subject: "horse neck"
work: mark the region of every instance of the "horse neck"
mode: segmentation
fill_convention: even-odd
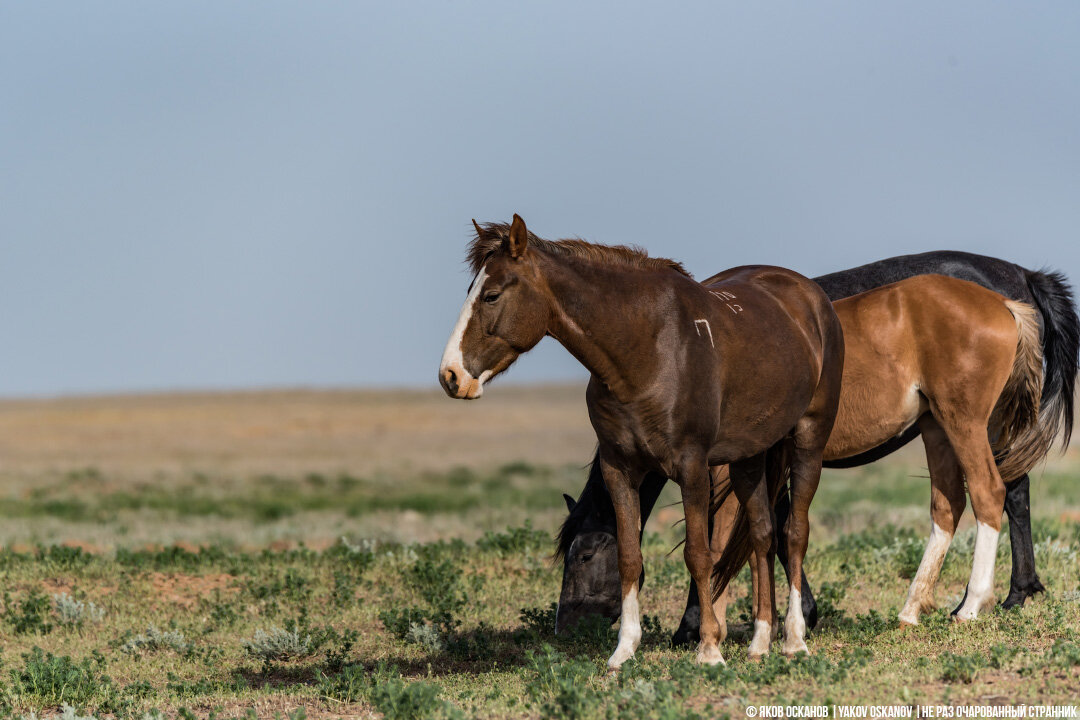
[[[593,374],[619,396],[647,383],[651,380],[650,359],[642,356],[644,345],[652,349],[653,342],[642,343],[642,338],[654,338],[669,323],[664,310],[670,303],[662,301],[663,296],[670,295],[672,279],[685,277],[673,271],[605,266],[571,258],[558,258],[547,256],[541,266],[547,284],[553,295],[553,319],[547,333],[555,338]],[[642,272],[656,277],[649,282],[640,282]]]

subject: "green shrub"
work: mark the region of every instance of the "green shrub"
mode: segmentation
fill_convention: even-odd
[[[519,555],[532,551],[541,550],[551,547],[552,539],[546,532],[532,529],[531,521],[527,520],[523,527],[509,528],[503,533],[488,531],[477,541],[476,545],[480,550],[494,553],[501,557]]]
[[[11,624],[15,634],[49,634],[54,626],[47,620],[50,616],[51,605],[49,597],[36,588],[32,588],[22,600],[16,603],[6,591],[4,595],[4,620]]]
[[[527,666],[534,676],[526,685],[526,691],[534,707],[538,707],[543,717],[576,719],[590,715],[600,704],[600,696],[588,686],[597,675],[597,668],[593,663],[579,659],[569,659],[546,643],[539,651],[527,651]]]
[[[56,656],[35,646],[31,652],[22,654],[23,664],[21,669],[9,670],[9,692],[22,704],[31,704],[39,706],[56,706],[67,704],[76,707],[84,707],[94,699],[107,698],[113,689],[112,680],[101,673],[105,665],[104,658],[97,653],[93,660],[86,658],[77,662],[66,656]]]
[[[358,664],[346,665],[336,673],[328,674],[319,669],[316,676],[318,691],[321,697],[346,702],[368,701],[382,714],[385,720],[419,720],[438,717],[456,718],[461,716],[458,710],[448,703],[440,699],[441,688],[435,684],[422,681],[406,682],[395,667],[381,663],[371,672]]]
[[[941,654],[939,659],[941,667],[941,679],[947,682],[961,682],[968,684],[973,682],[978,671],[986,666],[986,659],[978,655],[960,655],[946,652]]]

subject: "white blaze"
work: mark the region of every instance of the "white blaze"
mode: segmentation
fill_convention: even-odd
[[[486,276],[486,268],[482,267],[475,278],[444,351],[440,367],[440,376],[449,368],[453,369],[458,378],[458,384],[462,386],[469,375],[464,366],[462,351],[461,347],[464,333],[475,308],[476,302],[482,290]]]

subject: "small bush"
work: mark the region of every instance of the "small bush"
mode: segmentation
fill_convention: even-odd
[[[396,607],[380,612],[379,617],[386,629],[399,639],[408,640],[415,625],[432,625],[443,637],[449,637],[461,623],[457,616],[469,601],[463,588],[461,568],[449,559],[437,559],[443,551],[441,543],[423,546],[418,558],[406,575],[406,582],[415,594],[423,600],[425,607],[415,606]]]
[[[839,606],[846,594],[846,586],[842,583],[824,582],[820,587],[816,595],[819,617],[819,621],[839,621],[843,619],[845,613]]]
[[[597,667],[590,662],[578,659],[567,659],[564,655],[545,644],[539,652],[531,651],[527,652],[528,667],[534,675],[525,688],[534,706],[538,706],[543,717],[580,718],[592,713],[600,705],[600,696],[588,687],[591,680],[597,676]]]
[[[476,543],[477,547],[482,551],[494,553],[501,557],[524,554],[531,551],[545,549],[551,544],[552,540],[546,532],[532,529],[531,521],[527,520],[522,528],[507,528],[506,533],[495,533],[489,530]]]
[[[408,683],[404,681],[396,667],[389,667],[381,663],[371,673],[358,664],[344,666],[337,674],[329,675],[320,670],[317,674],[318,692],[323,697],[344,702],[368,701],[388,720],[418,720],[437,717],[455,718],[460,716],[460,712],[450,704],[440,699],[441,688],[436,684],[420,681]]]
[[[991,667],[998,669],[1003,668],[1011,659],[1017,655],[1019,651],[1018,647],[998,643],[990,647],[989,655],[989,663]]]
[[[986,662],[984,658],[976,655],[961,655],[945,652],[939,658],[942,670],[941,679],[947,682],[961,682],[968,684],[973,682],[978,671],[984,667]]]
[[[357,702],[365,697],[370,684],[367,672],[363,666],[358,664],[343,665],[336,673],[328,674],[320,669],[316,676],[318,692],[321,697],[348,703]]]
[[[258,628],[252,639],[243,641],[242,646],[249,654],[267,663],[304,657],[312,654],[311,639],[310,633],[301,637],[299,629],[286,630],[276,626],[272,626],[268,632]]]
[[[1080,665],[1080,646],[1072,642],[1060,639],[1058,639],[1052,647],[1047,651],[1047,658],[1055,666],[1067,668]]]
[[[75,661],[67,656],[55,656],[51,653],[45,653],[40,647],[34,647],[31,652],[22,654],[23,668],[10,670],[7,692],[22,704],[31,704],[39,706],[58,706],[62,703],[83,707],[94,698],[108,697],[113,689],[112,681],[101,673],[105,664],[102,656]]]
[[[145,634],[137,635],[128,639],[121,647],[121,651],[129,654],[144,651],[170,650],[182,654],[188,651],[191,647],[181,632],[175,630],[161,631],[154,624],[150,624]]]
[[[97,606],[92,602],[86,602],[74,599],[66,593],[52,594],[53,610],[57,616],[59,624],[64,627],[75,628],[81,627],[86,622],[98,623],[102,621],[105,613],[104,609]]]
[[[51,606],[48,596],[36,589],[31,589],[25,598],[16,603],[6,591],[4,595],[4,620],[11,624],[16,634],[49,634],[54,626],[48,622]]]
[[[441,689],[438,685],[421,681],[406,683],[399,676],[386,679],[369,688],[367,699],[383,714],[384,720],[415,720],[432,717],[444,709],[445,705],[439,698]]]
[[[535,645],[542,639],[549,639],[554,637],[555,621],[558,607],[557,603],[553,602],[546,608],[521,608],[519,616],[523,627],[514,632],[513,640],[518,645]]]
[[[437,628],[431,625],[414,623],[410,627],[406,637],[407,640],[424,648],[431,652],[438,653],[446,650],[446,641]]]

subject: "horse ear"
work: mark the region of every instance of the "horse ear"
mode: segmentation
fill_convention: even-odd
[[[571,512],[573,511],[576,505],[576,501],[569,495],[564,493],[563,495],[568,511]]]
[[[475,219],[472,219],[472,223],[475,229],[477,238],[482,239],[485,234],[483,229],[478,224]]]
[[[525,223],[519,215],[514,214],[510,230],[504,247],[514,259],[521,258],[526,249],[528,241],[528,232]]]

